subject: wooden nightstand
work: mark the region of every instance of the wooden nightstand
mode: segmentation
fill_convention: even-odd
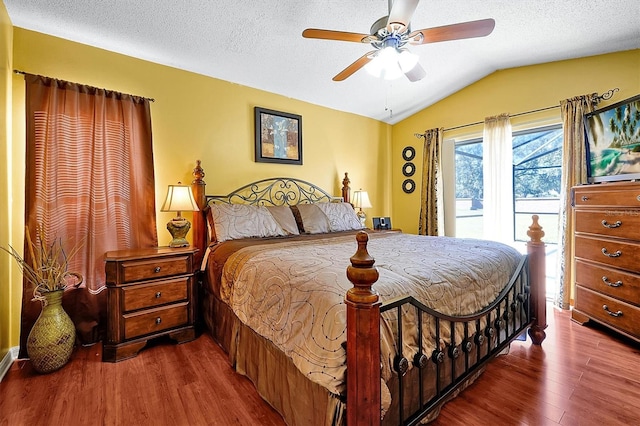
[[[115,362],[136,356],[150,339],[166,335],[180,343],[195,339],[195,313],[197,301],[194,274],[194,254],[197,250],[190,247],[182,248],[159,247],[153,248],[112,251],[105,254],[106,265],[107,305],[107,336],[103,348],[103,361]]]

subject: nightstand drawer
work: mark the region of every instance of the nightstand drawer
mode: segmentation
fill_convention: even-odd
[[[640,308],[628,304],[581,287],[577,285],[576,292],[576,304],[575,309],[585,313],[591,317],[638,337],[640,337]]]
[[[123,283],[127,283],[147,279],[152,279],[184,274],[191,273],[190,256],[185,255],[183,256],[173,256],[165,258],[156,258],[145,260],[138,260],[122,262],[121,264]]]
[[[188,303],[185,302],[164,307],[123,315],[124,325],[124,339],[131,339],[136,337],[159,332],[168,329],[184,325],[188,323]]]
[[[169,303],[187,300],[188,296],[188,286],[190,277],[181,277],[175,279],[139,285],[123,287],[123,311],[126,312],[163,305]]]

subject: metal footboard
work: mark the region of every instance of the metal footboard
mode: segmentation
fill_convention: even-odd
[[[460,387],[466,386],[469,379],[480,373],[487,362],[507,348],[511,341],[523,334],[533,320],[530,301],[528,257],[524,256],[509,283],[492,304],[476,314],[456,317],[445,315],[426,306],[412,297],[405,297],[389,301],[380,306],[381,316],[388,319],[397,326],[394,332],[395,347],[407,351],[402,338],[413,332],[412,338],[416,337],[417,347],[414,354],[408,355],[398,352],[393,361],[393,376],[388,385],[393,395],[391,409],[382,422],[392,424],[413,425],[418,423],[430,413],[458,391]],[[406,330],[406,322],[414,323],[415,330]],[[414,318],[407,322],[407,314]]]

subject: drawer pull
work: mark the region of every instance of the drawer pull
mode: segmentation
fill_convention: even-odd
[[[155,296],[156,298],[160,298],[162,295],[162,293],[158,291],[159,292],[156,292]]]
[[[611,224],[606,221],[607,220],[602,220],[602,222],[601,222],[604,227],[612,229],[613,228],[617,228],[621,226],[622,224],[621,220],[620,222],[619,220],[614,223]]]
[[[602,248],[602,253],[606,256],[612,258],[616,258],[621,256],[622,252],[619,250],[618,250],[614,253],[609,253],[606,248]]]
[[[612,282],[608,280],[608,277],[604,276],[603,275],[602,280],[606,285],[607,285],[611,287],[619,287],[623,285],[623,283],[622,281]]]
[[[590,199],[586,196],[582,196],[581,199],[581,200],[586,202],[587,201]]]
[[[619,317],[623,315],[623,312],[619,310],[616,312],[614,312],[610,311],[607,305],[603,305],[603,310],[604,310],[611,316],[615,317]]]
[[[159,317],[157,318],[156,318],[155,322],[157,325],[161,324],[162,321],[160,317]]]
[[[154,271],[155,273],[159,273],[161,271],[161,267],[157,266],[158,267],[155,267]]]

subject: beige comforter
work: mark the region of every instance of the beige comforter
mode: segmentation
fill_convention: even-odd
[[[230,256],[223,269],[220,292],[222,300],[228,303],[240,320],[280,348],[309,379],[320,384],[335,394],[343,394],[346,363],[344,347],[346,322],[344,297],[351,284],[346,277],[346,268],[357,247],[354,235],[311,241],[285,241],[274,244],[245,247]],[[494,300],[510,279],[522,256],[513,248],[498,243],[478,240],[418,236],[398,233],[370,234],[369,253],[375,258],[380,277],[374,287],[383,301],[409,294],[428,306],[448,315],[467,315],[477,312]],[[389,375],[390,364],[394,355],[393,324],[383,324],[383,378]],[[404,355],[415,349],[412,338],[403,334],[405,346]],[[441,337],[446,340],[449,331],[441,329]]]

